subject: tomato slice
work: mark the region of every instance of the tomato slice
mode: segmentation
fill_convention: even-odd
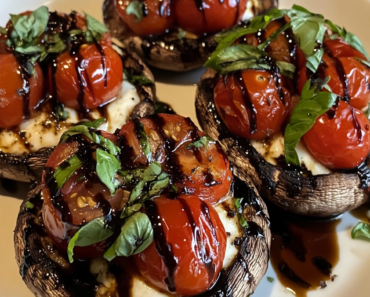
[[[196,196],[180,195],[175,200],[164,196],[155,199],[145,205],[145,211],[151,220],[154,231],[154,242],[146,249],[135,257],[136,263],[142,275],[151,283],[159,288],[174,294],[183,296],[196,295],[205,291],[211,287],[217,279],[221,270],[226,248],[226,233],[215,209],[207,201],[202,201]]]
[[[275,78],[269,71],[253,70],[246,70],[239,73],[219,79],[214,90],[214,101],[219,114],[230,131],[237,135],[250,139],[260,140],[273,135],[280,130],[289,112],[291,101],[289,92],[284,86],[284,79],[280,76]],[[281,80],[281,83],[274,80]]]
[[[27,115],[31,113],[33,110],[43,98],[44,94],[44,80],[42,70],[37,62],[35,66],[35,71],[33,75],[29,77],[21,71],[20,66],[18,62],[13,54],[2,54],[0,57],[0,62],[2,71],[0,71],[0,128],[10,128],[19,125]]]
[[[359,166],[365,159],[368,155],[370,150],[370,123],[364,113],[343,101],[339,101],[339,104],[335,110],[335,115],[333,118],[334,108],[318,118],[313,126],[303,137],[304,142],[309,150],[316,159],[324,165],[331,169],[350,169]]]
[[[196,148],[189,148],[188,146],[203,137],[205,134],[199,131],[189,118],[185,118],[177,115],[160,114],[141,119],[136,121],[136,125],[132,122],[123,126],[120,132],[121,142],[123,149],[123,156],[122,161],[127,168],[141,167],[146,166],[148,161],[145,155],[138,139],[138,123],[142,123],[149,140],[152,158],[162,165],[163,170],[170,174],[174,184],[179,190],[179,192],[195,195],[212,203],[216,203],[229,192],[232,178],[232,174],[229,168],[230,165],[226,156],[218,143],[209,142],[207,147],[203,146]],[[130,161],[125,158],[132,156]]]
[[[115,5],[118,13],[121,18],[125,24],[129,27],[131,31],[140,36],[155,35],[166,33],[164,32],[173,26],[174,20],[174,15],[171,10],[172,10],[171,1],[169,0],[149,0],[145,1],[143,8],[143,15],[142,19],[138,21],[136,16],[133,14],[127,14],[127,7],[136,0],[129,0],[127,1],[115,1]]]

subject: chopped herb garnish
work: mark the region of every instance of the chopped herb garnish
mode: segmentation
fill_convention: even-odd
[[[370,240],[370,224],[365,223],[363,222],[359,222],[352,230],[351,235],[353,239],[361,239]]]
[[[72,175],[75,171],[81,167],[83,163],[79,158],[77,155],[74,155],[67,160],[69,161],[65,161],[62,166],[57,167],[53,175],[57,183],[57,188],[60,190],[65,183]]]
[[[205,135],[205,136],[200,137],[200,139],[194,142],[189,144],[187,147],[188,150],[195,148],[197,148],[204,147],[206,150],[210,143],[215,143],[215,142],[209,135]]]
[[[140,1],[131,1],[126,8],[126,14],[129,15],[133,14],[135,16],[135,20],[136,22],[140,22],[142,20],[143,16],[143,7],[144,3]]]

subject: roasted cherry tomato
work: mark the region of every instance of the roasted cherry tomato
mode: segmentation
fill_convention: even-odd
[[[200,35],[206,33],[211,33],[220,31],[231,27],[240,21],[245,11],[247,0],[242,0],[238,1],[230,0],[221,1],[217,0],[202,0],[198,1],[190,0],[176,0],[174,3],[175,18],[179,26],[185,30]]]
[[[370,124],[364,113],[351,106],[343,101],[339,101],[339,105],[336,108],[334,107],[328,112],[318,118],[313,126],[303,137],[304,142],[309,150],[316,159],[324,165],[332,169],[349,169],[354,168],[361,164],[369,154],[370,148]]]
[[[149,247],[135,257],[136,263],[142,275],[151,283],[159,288],[174,294],[182,296],[197,295],[209,289],[217,279],[221,270],[226,248],[226,233],[217,213],[209,203],[194,196],[181,195],[174,199],[163,196],[146,203],[145,210],[152,223],[154,234],[154,241]]]
[[[115,1],[116,8],[119,15],[122,19],[125,24],[131,29],[131,31],[140,36],[155,35],[161,34],[170,28],[171,28],[174,22],[174,16],[171,10],[171,0],[148,0],[143,3],[143,15],[141,19],[137,19],[136,15],[132,13],[128,14],[127,11],[128,6],[137,1],[133,0],[129,0],[127,1]]]
[[[281,127],[284,122],[289,111],[290,101],[290,94],[284,86],[282,76],[274,77],[269,71],[251,70],[246,70],[232,75],[220,78],[214,90],[214,101],[219,114],[230,131],[238,135],[246,138],[259,140],[271,136],[280,131]]]
[[[159,114],[138,120],[132,121],[122,127],[120,134],[124,148],[122,161],[127,168],[134,167],[146,166],[148,161],[143,149],[144,144],[139,141],[138,137],[140,134],[140,123],[142,123],[150,144],[152,158],[161,164],[164,171],[170,174],[173,182],[180,191],[189,194],[193,194],[212,203],[216,203],[229,192],[232,176],[230,165],[226,156],[218,143],[210,142],[197,148],[190,145],[198,140],[206,134],[199,131],[189,118],[185,118],[177,115]],[[128,155],[132,155],[131,161],[125,161]]]
[[[333,39],[335,40],[327,39],[324,42],[324,47],[326,52],[330,52],[330,54],[334,57],[338,58],[345,57],[356,57],[365,60],[367,60],[365,56],[360,52],[352,47],[347,43],[341,39],[337,39]]]
[[[99,179],[93,171],[89,171],[88,163],[78,169],[65,183],[56,197],[54,195],[52,191],[54,181],[51,175],[55,169],[63,164],[67,160],[78,152],[80,148],[76,141],[59,144],[50,157],[46,165],[47,170],[44,171],[42,178],[43,187],[42,194],[44,201],[42,212],[44,225],[47,232],[53,241],[61,251],[67,251],[68,241],[77,232],[79,228],[92,220],[109,214],[115,211],[121,211],[126,200],[124,198],[123,191],[119,189],[112,197],[108,189]],[[85,247],[74,247],[75,258],[80,259],[88,259],[102,256],[107,246],[108,240]],[[104,137],[108,138],[113,141],[117,140],[114,136],[108,133],[102,133]],[[86,157],[93,160],[95,154],[91,152],[92,155]]]
[[[54,79],[56,87],[58,100],[68,107],[82,111],[92,109],[102,105],[113,99],[120,93],[123,76],[123,68],[121,59],[115,50],[109,46],[101,45],[101,49],[105,54],[100,53],[97,45],[93,44],[85,44],[80,47],[77,53],[72,55],[69,51],[63,53],[57,59],[57,68],[53,79],[51,66],[49,72],[50,80]],[[51,88],[55,85],[50,81]],[[83,97],[82,101],[79,96]]]
[[[41,68],[40,68],[38,63],[35,64],[35,70],[33,75],[29,77],[25,72],[21,70],[20,66],[13,54],[2,54],[0,57],[1,72],[0,70],[0,128],[10,128],[19,125],[25,117],[27,117],[43,98],[44,94],[44,80]]]

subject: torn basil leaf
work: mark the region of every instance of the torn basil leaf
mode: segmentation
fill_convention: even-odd
[[[181,39],[185,38],[186,34],[186,31],[180,28],[179,29],[179,30],[177,34],[177,38],[180,39]]]
[[[361,239],[370,240],[370,224],[365,223],[363,222],[359,222],[352,230],[351,235],[353,239]]]
[[[274,278],[272,277],[267,276],[267,280],[271,283],[273,283],[274,282]]]
[[[138,204],[135,204],[131,206],[126,207],[121,215],[121,218],[127,218],[131,216],[135,213],[139,211],[142,207],[143,205],[140,203],[136,203]]]
[[[143,16],[143,7],[144,3],[140,1],[131,1],[126,8],[126,14],[129,15],[133,14],[135,16],[135,20],[136,22],[140,22],[142,20]]]
[[[110,154],[116,156],[121,152],[121,149],[115,145],[112,141],[100,135],[95,134],[97,133],[92,133],[93,141],[98,144],[100,144],[103,148],[107,149]]]
[[[81,167],[83,163],[79,158],[77,155],[73,155],[72,157],[65,161],[64,161],[63,165],[57,167],[53,175],[53,176],[57,183],[57,189],[61,189],[64,184],[72,175],[75,171]]]
[[[317,118],[329,110],[336,101],[337,95],[333,93],[320,91],[327,83],[327,81],[316,81],[311,87],[311,80],[308,80],[305,84],[302,91],[300,100],[298,104],[294,109],[291,117],[285,131],[284,140],[285,155],[287,163],[291,163],[295,165],[300,166],[298,155],[295,148],[298,142],[305,133],[311,129]]]
[[[107,226],[106,227],[105,218],[97,218],[89,222],[85,225],[80,228],[73,237],[69,241],[67,250],[69,262],[73,263],[74,259],[73,258],[74,253],[73,250],[75,246],[83,247],[92,245],[99,242],[103,241],[112,236],[114,232]]]
[[[155,104],[155,112],[156,114],[161,113],[172,114],[176,114],[176,113],[169,104],[165,103],[166,102],[157,101]]]
[[[135,128],[137,137],[141,147],[149,163],[151,163],[153,162],[153,158],[149,141],[149,138],[147,134],[144,129],[144,125],[137,119],[136,118],[134,125],[135,123]]]
[[[207,148],[209,143],[215,143],[215,142],[209,135],[205,135],[205,136],[200,137],[200,139],[194,142],[189,144],[186,148],[186,149],[191,150],[189,149],[204,147],[206,150]]]
[[[87,127],[97,129],[99,128],[101,124],[103,124],[106,120],[105,118],[101,118],[93,121],[83,121],[78,123],[78,125],[82,125]]]
[[[118,185],[116,181],[115,175],[118,170],[122,168],[120,163],[115,156],[103,150],[97,148],[96,153],[96,157],[97,161],[96,170],[98,176],[101,181],[107,186],[110,191],[110,192],[112,196],[115,192]]]
[[[59,144],[67,141],[70,137],[75,135],[82,134],[89,138],[91,140],[93,140],[92,136],[88,127],[84,125],[77,125],[79,126],[75,126],[70,129],[62,134]]]
[[[109,261],[113,260],[117,256],[123,256],[128,257],[139,253],[146,249],[153,241],[153,229],[150,221],[148,217],[145,213],[138,212],[133,215],[129,217],[122,227],[120,235],[104,255],[104,258]]]
[[[97,19],[86,13],[85,12],[86,21],[88,30],[93,31],[95,31],[103,35],[103,34],[108,32],[108,29],[100,22]]]
[[[136,86],[142,86],[151,85],[154,83],[150,79],[143,74],[136,75],[130,74],[128,70],[124,68],[124,72],[127,79],[130,83]]]
[[[249,226],[247,221],[246,221],[243,213],[243,209],[241,205],[241,202],[242,198],[234,198],[234,205],[236,209],[238,216],[239,225],[243,228],[247,228]]]
[[[321,62],[322,58],[324,54],[324,50],[322,48],[318,50],[314,53],[314,54],[308,57],[307,57],[306,61],[307,59],[306,65],[308,69],[315,73],[319,66]]]
[[[64,106],[62,103],[57,100],[56,99],[55,105],[55,109],[54,113],[57,120],[60,121],[66,120],[68,117],[68,113],[65,111]]]
[[[294,79],[294,76],[296,68],[294,64],[282,61],[276,61],[276,64],[279,69],[279,72],[284,76],[286,76],[292,79]]]

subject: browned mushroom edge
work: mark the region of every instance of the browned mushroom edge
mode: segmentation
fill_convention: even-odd
[[[87,261],[74,264],[69,264],[66,256],[59,253],[53,246],[52,242],[43,229],[43,223],[41,213],[41,209],[43,201],[40,194],[41,189],[40,182],[33,184],[27,198],[21,205],[14,233],[15,253],[20,273],[28,288],[35,296],[44,297],[95,296],[99,284],[89,272],[89,265]],[[243,197],[242,203],[244,216],[248,224],[241,242],[239,252],[230,268],[222,271],[218,280],[213,288],[200,296],[205,297],[215,297],[219,296],[230,297],[244,297],[252,294],[267,270],[271,242],[270,223],[266,206],[251,181],[246,178],[247,183],[237,180],[234,185],[234,196]],[[115,275],[117,286],[121,285],[128,286],[121,283],[130,282],[119,266],[111,263],[109,267],[110,272]],[[31,209],[25,207],[29,201],[35,206]]]
[[[188,38],[179,39],[171,34],[166,33],[161,35],[145,37],[131,36],[118,14],[114,5],[114,0],[105,0],[103,6],[103,16],[104,22],[110,31],[112,36],[118,39],[130,49],[135,51],[149,64],[154,67],[167,70],[182,72],[201,67],[206,61],[209,56],[216,48],[217,44],[214,38],[214,34],[207,35],[196,39]],[[252,2],[252,8],[254,15],[262,14],[271,9],[278,7],[278,0],[247,0]]]
[[[249,178],[253,181],[261,196],[283,209],[293,213],[308,216],[326,217],[340,214],[353,209],[368,201],[368,194],[367,189],[370,183],[370,157],[356,169],[348,171],[338,171],[330,174],[313,176],[305,173],[299,168],[294,168],[290,170],[270,164],[257,152],[247,139],[235,135],[230,132],[220,118],[214,105],[213,91],[218,73],[208,68],[198,84],[195,103],[198,120],[203,130],[213,138],[218,140],[231,161],[235,166],[235,174],[242,180]]]
[[[0,152],[0,177],[6,178],[19,181],[28,182],[35,180],[41,177],[41,173],[48,158],[52,152],[54,148],[43,148],[38,151],[27,155],[20,155],[4,153]],[[141,117],[152,114],[154,114],[155,108],[154,104],[155,100],[155,92],[154,77],[150,70],[142,61],[136,53],[121,48],[122,54],[121,56],[123,64],[125,70],[129,71],[133,75],[144,75],[154,83],[149,85],[136,85],[136,87],[140,101],[134,108],[130,115],[130,119]]]

